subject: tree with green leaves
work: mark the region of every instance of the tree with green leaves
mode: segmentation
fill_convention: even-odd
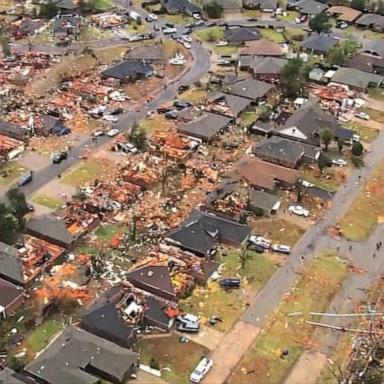
[[[8,244],[12,244],[16,238],[19,226],[18,220],[17,220],[10,207],[9,207],[3,203],[0,203],[0,241]]]
[[[48,0],[48,2],[42,4],[40,8],[40,11],[39,16],[44,17],[42,18],[50,19],[56,16],[58,12],[58,8],[54,1],[50,0]]]
[[[344,143],[342,139],[340,137],[337,141],[338,149],[338,150],[341,155],[343,150],[344,144]]]
[[[361,157],[363,155],[364,149],[363,145],[359,142],[355,142],[352,147],[352,153],[354,156]]]
[[[205,5],[205,12],[206,12],[208,17],[211,18],[221,18],[223,13],[223,8],[217,1],[213,1],[208,3]]]
[[[333,47],[332,47],[329,52],[327,57],[330,65],[336,65],[340,66],[344,65],[347,59],[347,58],[342,48],[337,46]]]
[[[8,33],[7,33],[4,31],[3,30],[0,34],[0,43],[4,57],[7,57],[11,55],[10,40]]]
[[[358,10],[363,11],[365,10],[366,6],[366,0],[352,0],[351,3],[351,7]]]
[[[325,150],[327,153],[329,145],[332,141],[334,137],[332,131],[328,128],[323,128],[320,132],[319,134],[322,144],[324,144]]]
[[[329,163],[329,159],[327,155],[323,153],[321,153],[317,161],[317,164],[319,169],[322,174],[324,170],[328,165]]]
[[[293,96],[297,96],[301,91],[302,87],[305,82],[304,68],[302,60],[298,58],[289,60],[284,66],[281,75],[281,84],[284,94],[289,97]]]
[[[23,192],[16,188],[12,188],[7,192],[6,196],[9,201],[10,207],[19,224],[19,229],[23,229],[24,225],[24,219],[25,215],[29,212],[28,204],[26,200],[25,196]]]
[[[268,120],[271,114],[272,110],[270,106],[266,105],[260,108],[258,112],[259,116],[260,119],[266,121],[264,120]]]
[[[377,13],[381,15],[384,15],[384,0],[379,0],[377,4]]]
[[[145,130],[142,128],[140,128],[132,138],[131,140],[134,145],[141,151],[145,151],[147,143],[147,136]]]
[[[329,16],[324,13],[321,13],[309,19],[309,27],[314,31],[318,33],[320,33],[329,32],[331,28],[331,24],[330,21]]]
[[[245,267],[246,263],[250,257],[251,256],[248,249],[246,248],[244,248],[242,252],[239,255],[241,267],[243,270]]]

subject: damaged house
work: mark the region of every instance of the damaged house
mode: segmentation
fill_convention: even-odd
[[[140,79],[144,79],[152,76],[153,72],[153,68],[151,64],[146,60],[133,58],[134,59],[127,59],[120,63],[114,66],[107,69],[101,73],[101,76],[105,78],[113,78],[118,80],[122,83],[127,83],[136,81]]]
[[[198,15],[202,15],[203,13],[202,9],[200,7],[188,0],[161,0],[162,7],[163,7],[168,14],[180,14],[180,13],[184,14],[188,16],[193,16],[194,14]]]
[[[235,95],[227,94],[220,92],[208,92],[207,103],[205,109],[211,112],[226,116],[235,119],[251,105],[252,101],[249,99]]]
[[[119,384],[125,383],[136,372],[138,365],[138,357],[136,353],[74,326],[69,326],[45,349],[30,363],[24,369],[25,372],[40,383],[48,384],[67,383],[85,383],[89,384],[98,383],[102,379],[106,380],[112,383]]]
[[[20,287],[0,278],[0,323],[3,318],[9,317],[15,314],[16,310],[26,301],[27,296],[24,290]],[[0,252],[0,261],[2,256]]]
[[[25,149],[24,142],[19,140],[8,137],[0,134],[0,160],[11,160],[18,156],[19,154],[23,153]]]
[[[16,124],[0,119],[0,134],[20,141],[26,141],[26,140],[29,136],[30,135],[28,130]]]

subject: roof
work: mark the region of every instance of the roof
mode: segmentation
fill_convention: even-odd
[[[335,132],[337,127],[340,127],[339,123],[335,117],[322,109],[318,104],[316,99],[311,99],[296,111],[286,120],[285,124],[277,129],[279,133],[287,136],[309,141],[314,141],[315,136],[322,128],[328,128]]]
[[[141,46],[136,46],[133,50],[129,51],[126,57],[132,59],[142,59],[148,61],[152,61],[165,60],[166,56],[164,51],[164,47],[165,46],[160,43],[155,43],[157,44],[152,44],[148,46],[145,45]]]
[[[251,104],[251,100],[246,98],[230,94],[226,94],[219,92],[212,92],[208,94],[208,100],[211,102],[222,103],[223,101],[233,114],[235,116],[239,115],[243,111]]]
[[[124,381],[132,366],[137,364],[137,354],[133,352],[76,327],[71,326],[64,329],[64,331],[44,350],[30,363],[25,367],[25,371],[40,379],[53,384],[65,384],[69,383],[84,384],[96,384],[98,380],[95,375],[97,371],[107,374],[118,382]]]
[[[44,238],[48,238],[53,241],[55,240],[60,243],[70,246],[75,239],[70,233],[67,229],[64,220],[50,216],[46,215],[39,217],[30,219],[26,224],[26,230],[34,233],[38,238],[37,234]]]
[[[238,244],[242,244],[249,235],[251,230],[249,226],[240,224],[231,220],[196,210],[194,210],[188,218],[177,228],[171,231],[166,234],[166,239],[174,244],[198,254],[204,255],[208,255],[210,251],[216,243],[225,242],[229,242]]]
[[[375,74],[361,71],[357,69],[351,68],[338,68],[330,81],[343,84],[357,88],[365,89],[369,87],[370,85],[374,85],[378,86],[384,81],[384,77],[380,75]]]
[[[357,24],[368,27],[372,26],[377,28],[382,29],[384,28],[384,16],[377,14],[371,13],[367,13],[369,14],[364,14],[358,18],[355,22]]]
[[[384,59],[384,41],[382,40],[369,40],[365,41],[363,46],[360,52],[369,54]]]
[[[110,77],[122,80],[130,79],[135,78],[139,75],[145,76],[151,73],[153,70],[152,66],[145,60],[141,59],[127,59],[122,62],[102,72],[102,75],[106,77]]]
[[[152,265],[148,266],[145,266],[128,272],[126,275],[127,280],[136,286],[136,282],[140,284],[140,288],[143,285],[147,287],[148,292],[155,293],[159,291],[166,293],[166,294],[175,295],[175,291],[170,275],[169,271],[168,266],[160,265]],[[161,296],[160,292],[158,296]]]
[[[74,4],[72,0],[60,0],[55,3],[56,7],[61,8],[59,9],[73,10],[79,7],[79,6]]]
[[[0,273],[4,278],[8,278],[12,281],[20,284],[24,284],[25,280],[23,273],[23,268],[21,259],[18,257],[18,253],[17,249],[4,243],[0,242]]]
[[[302,46],[303,48],[314,51],[326,53],[337,44],[340,40],[340,39],[332,35],[328,34],[319,34],[313,33],[303,41]]]
[[[16,124],[0,119],[0,133],[10,137],[22,140],[23,139],[28,135],[28,131],[22,127]]]
[[[337,5],[335,6],[331,6],[331,7],[327,9],[327,13],[331,14],[332,15],[336,15],[338,20],[349,22],[353,22],[360,16],[362,12],[358,10],[349,7]]]
[[[166,329],[169,327],[169,323],[170,319],[165,312],[162,304],[155,297],[151,296],[147,296],[146,301],[146,311],[145,309],[144,319],[151,324],[155,323],[156,324],[161,326]]]
[[[214,138],[220,131],[228,126],[232,119],[228,117],[216,114],[210,113],[204,113],[202,116],[188,123],[182,125],[178,127],[178,131],[181,133],[203,139],[208,141]]]
[[[251,65],[252,70],[255,75],[260,74],[271,74],[269,75],[281,74],[282,70],[286,64],[286,60],[281,58],[275,57],[255,57],[252,62]]]
[[[252,205],[264,210],[272,210],[281,199],[279,198],[281,197],[262,191],[256,190],[252,190],[250,197],[251,203]]]
[[[290,0],[289,3],[290,6],[294,6],[297,9],[303,14],[316,15],[321,13],[329,7],[326,4],[318,2],[314,0]]]
[[[242,8],[242,4],[241,0],[217,0],[217,3],[223,7],[223,10],[229,11],[232,10],[239,10]],[[205,5],[211,2],[211,0],[203,0]]]
[[[358,54],[349,59],[346,64],[347,67],[358,69],[358,70],[371,73],[375,73],[376,69],[379,68],[383,68],[384,66],[384,59],[378,58],[370,55],[362,54]]]
[[[79,16],[75,15],[61,15],[54,18],[53,25],[53,32],[54,34],[63,33],[67,34],[67,30],[68,26],[74,27],[72,28],[76,30],[80,29],[81,20]]]
[[[183,12],[187,14],[191,15],[194,13],[201,13],[202,11],[200,7],[199,7],[195,4],[187,0],[162,0],[162,3],[169,13],[179,12]]]
[[[7,367],[0,371],[0,384],[36,384],[36,382],[32,379],[20,373],[18,373]]]
[[[244,0],[244,6],[246,7],[250,7],[259,8],[262,10],[274,10],[277,8],[278,4],[278,0]]]
[[[233,27],[226,29],[224,33],[225,38],[229,43],[233,44],[237,44],[242,43],[248,41],[259,40],[260,38],[260,33],[257,29],[253,28],[254,29],[243,27]]]
[[[283,51],[280,45],[272,41],[264,39],[260,39],[260,40],[248,42],[245,47],[241,49],[241,55],[246,55],[267,56],[283,56]]]
[[[265,96],[273,89],[276,87],[269,83],[268,83],[253,79],[247,79],[236,83],[230,86],[227,86],[225,91],[232,94],[239,96],[248,98],[252,100],[256,100]]]
[[[0,279],[0,308],[1,306],[5,308],[17,299],[24,295],[24,290],[21,288],[9,282],[2,279]]]
[[[244,179],[253,186],[270,190],[274,189],[279,181],[287,183],[292,185],[295,184],[298,177],[297,171],[258,159],[253,157],[245,156],[234,165],[232,172],[230,172],[229,176],[239,179]]]

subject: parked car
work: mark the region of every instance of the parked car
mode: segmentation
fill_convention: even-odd
[[[33,178],[33,172],[31,171],[21,176],[21,177],[17,183],[17,187],[21,187],[32,182]]]
[[[118,123],[118,117],[113,115],[104,115],[103,118],[103,120],[110,122],[116,123],[117,121]]]
[[[105,135],[107,133],[103,130],[96,130],[98,131],[94,131],[92,134],[93,137],[100,137]]]
[[[200,383],[201,381],[204,377],[209,371],[212,367],[214,362],[206,357],[203,357],[197,366],[191,374],[189,378],[191,382],[196,383]]]
[[[169,119],[176,120],[178,117],[178,112],[174,110],[173,110],[166,112],[164,115],[165,117]]]
[[[265,252],[265,248],[257,244],[250,243],[247,245],[247,249],[251,250],[258,253],[263,253]]]
[[[338,20],[337,19],[335,27],[338,29],[344,29],[348,28],[349,24],[347,22]]]
[[[63,126],[61,126],[60,129],[56,130],[54,133],[58,136],[63,136],[67,135],[71,133],[71,129],[67,127]]]
[[[264,248],[264,249],[268,249],[271,247],[272,243],[267,239],[261,236],[253,235],[251,236],[250,236],[248,241],[251,243],[258,245]]]
[[[183,42],[184,47],[188,49],[191,49],[192,47],[192,45],[188,42]]]
[[[301,206],[299,205],[290,205],[288,209],[289,213],[294,214],[299,216],[308,217],[309,215],[309,211]]]
[[[182,40],[183,40],[189,43],[192,43],[192,38],[190,36],[186,35],[183,35],[181,36]]]
[[[228,42],[223,40],[221,40],[217,42],[216,45],[217,47],[221,47],[229,45],[228,44]]]
[[[173,104],[176,108],[180,110],[183,109],[188,108],[192,106],[192,104],[186,101],[180,100],[175,100]]]
[[[111,129],[107,132],[107,136],[112,137],[113,137],[119,134],[119,130],[117,128],[113,128]]]
[[[226,289],[233,288],[239,288],[241,283],[240,279],[238,278],[224,278],[219,283],[221,287]]]
[[[146,18],[146,21],[150,22],[155,21],[159,20],[158,19],[158,16],[156,14],[150,13],[149,13]]]
[[[60,163],[68,158],[68,153],[64,151],[59,151],[54,154],[52,158],[52,162],[55,164],[59,164]]]
[[[275,245],[272,245],[272,250],[275,252],[277,252],[285,254],[290,254],[290,247],[286,245],[277,244],[273,244]]]
[[[199,317],[195,315],[189,313],[185,313],[185,314],[179,316],[178,315],[176,319],[177,321],[186,323],[188,322],[199,323]]]
[[[196,323],[178,323],[176,329],[181,332],[192,333],[198,333],[200,329],[200,325]]]
[[[165,28],[175,28],[175,24],[170,22],[166,22],[165,24]]]
[[[116,145],[116,149],[124,153],[130,153],[134,154],[138,153],[138,148],[137,150],[136,146],[131,143],[117,143]]]
[[[182,85],[178,87],[178,92],[181,93],[186,91],[191,87],[188,85]]]
[[[192,17],[197,20],[201,20],[201,15],[198,13],[194,13],[193,12]]]
[[[332,159],[332,164],[338,166],[342,167],[347,165],[347,163],[344,159],[340,158],[336,159]]]
[[[355,117],[365,120],[370,120],[370,116],[367,113],[363,112],[357,112],[356,114],[355,112]]]
[[[177,29],[175,28],[165,28],[163,31],[164,34],[172,34],[177,32]]]

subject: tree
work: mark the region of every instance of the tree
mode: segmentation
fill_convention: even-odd
[[[337,140],[338,150],[340,154],[342,153],[344,144],[342,139],[338,138],[340,139]]]
[[[329,162],[329,160],[328,156],[323,153],[321,153],[317,161],[317,164],[320,171],[322,173],[324,169],[328,166]]]
[[[146,133],[144,129],[140,128],[132,138],[131,140],[134,145],[141,151],[145,151],[147,142],[147,137]]]
[[[365,10],[366,5],[366,1],[364,0],[352,0],[351,3],[351,7],[358,10],[363,11]]]
[[[139,128],[139,125],[136,120],[132,125],[131,130],[129,136],[129,140],[132,140],[135,135],[136,135]]]
[[[309,27],[314,31],[318,33],[328,32],[331,28],[331,24],[329,20],[329,16],[323,13],[322,13],[312,17],[309,21]]]
[[[10,39],[8,34],[7,33],[3,31],[0,35],[0,43],[4,57],[7,57],[11,55],[10,43]]]
[[[283,90],[284,94],[289,97],[298,95],[300,92],[303,85],[305,81],[304,74],[304,69],[302,60],[298,58],[290,60],[284,65],[281,75],[281,83]]]
[[[354,156],[361,157],[363,153],[364,149],[363,145],[359,142],[355,142],[352,147],[352,153]]]
[[[239,256],[240,260],[241,268],[244,269],[247,261],[250,257],[250,253],[249,253],[247,248],[244,248],[243,252],[241,252]]]
[[[207,37],[207,41],[210,42],[215,42],[217,39],[217,37],[215,33],[213,32],[215,31],[210,30],[212,31],[208,31]]]
[[[44,18],[50,19],[57,15],[58,11],[58,8],[55,3],[51,0],[50,0],[46,3],[43,3],[40,8],[40,12],[39,15]]]
[[[215,1],[214,1],[207,3],[205,6],[205,10],[209,18],[221,18],[222,16],[223,11],[223,7],[218,3]]]
[[[359,48],[359,44],[354,40],[349,39],[341,42],[340,46],[342,47],[344,54],[349,56],[354,54],[355,53],[356,53]]]
[[[259,118],[264,121],[269,119],[270,116],[272,111],[270,106],[266,105],[267,106],[262,106],[259,111]]]
[[[14,215],[9,207],[2,203],[0,203],[0,241],[8,244],[12,244],[16,238],[17,232],[19,225],[18,221]]]
[[[333,135],[332,131],[328,128],[325,128],[321,130],[319,134],[321,142],[324,144],[325,150],[327,153],[329,144],[331,143],[333,139]]]
[[[341,66],[346,63],[347,58],[342,48],[340,47],[332,47],[328,54],[328,61],[330,65],[336,65]]]
[[[384,15],[384,2],[383,0],[379,0],[377,6],[377,13],[381,15]]]
[[[22,229],[24,225],[24,217],[29,211],[28,204],[25,197],[24,193],[19,190],[20,189],[15,188],[11,188],[7,193],[7,198],[8,198],[11,210],[18,221],[19,225],[19,229]]]

